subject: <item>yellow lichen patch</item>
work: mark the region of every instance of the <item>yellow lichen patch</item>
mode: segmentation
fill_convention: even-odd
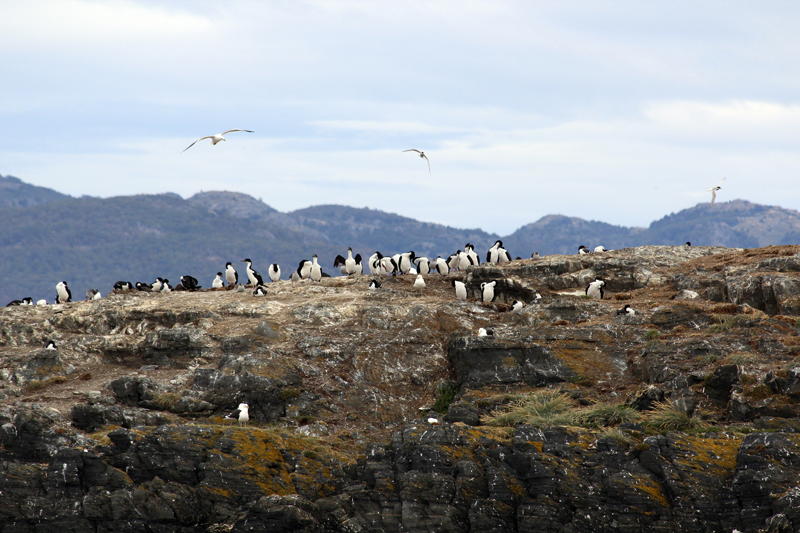
[[[665,507],[670,507],[670,503],[663,492],[661,485],[650,478],[645,476],[634,476],[633,482],[630,485],[631,488],[648,495],[652,500]]]
[[[551,353],[578,374],[594,380],[605,379],[607,375],[614,374],[618,372],[611,359],[600,350],[596,349],[595,343],[586,343],[575,341],[554,341],[548,344]]]
[[[736,459],[741,442],[741,438],[723,439],[712,439],[680,434],[674,434],[676,454],[675,462],[689,473],[693,471],[726,478],[733,475],[736,464]]]

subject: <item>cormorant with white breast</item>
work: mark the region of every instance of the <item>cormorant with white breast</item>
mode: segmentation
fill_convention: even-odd
[[[263,284],[263,280],[261,276],[257,271],[252,268],[252,262],[248,257],[244,260],[242,262],[246,263],[246,270],[250,284],[254,286],[258,285]]]
[[[307,260],[301,260],[298,267],[297,271],[296,271],[300,278],[301,279],[309,279],[311,275],[311,268],[314,262]]]
[[[482,301],[488,303],[492,302],[495,297],[495,287],[497,282],[496,280],[491,282],[485,282],[481,283],[481,289]]]
[[[467,300],[467,294],[466,285],[461,281],[455,279],[451,279],[451,285],[454,287],[457,300]]]
[[[599,278],[597,278],[587,286],[585,291],[587,296],[591,298],[598,299],[602,299],[604,295],[604,289],[605,281]]]
[[[322,272],[321,267],[318,263],[318,257],[315,253],[312,257],[312,263],[310,271],[310,276],[312,280],[319,283],[322,277]]]
[[[202,288],[198,284],[198,280],[192,276],[188,275],[184,275],[180,277],[181,281],[181,284],[184,289],[189,291],[193,291]]]
[[[272,282],[276,282],[276,281],[280,280],[281,271],[280,266],[276,263],[274,263],[269,266],[268,271],[268,275]]]
[[[225,272],[225,278],[229,285],[233,285],[233,286],[237,285],[238,281],[238,274],[231,262],[227,262]]]
[[[213,280],[212,284],[212,288],[222,288],[224,284],[223,279],[223,274],[222,272],[218,272],[215,279]]]
[[[56,285],[57,295],[56,299],[56,303],[66,303],[71,301],[71,292],[68,286],[66,281],[61,281]]]

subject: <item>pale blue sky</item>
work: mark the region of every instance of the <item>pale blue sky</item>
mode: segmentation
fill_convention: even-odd
[[[547,214],[557,213],[625,225],[645,225],[665,215],[711,199],[707,189],[727,176],[717,201],[741,199],[799,209],[800,122],[800,4],[789,2],[512,2],[248,1],[197,2],[28,0],[0,2],[0,173],[74,195],[109,196],[170,191],[186,197],[204,189],[247,192],[281,211],[328,203],[377,208],[424,220],[506,234]],[[205,141],[182,153],[194,139],[232,128],[252,129],[254,134],[234,133],[216,147]],[[432,175],[420,158],[401,149],[423,149],[430,158]]]

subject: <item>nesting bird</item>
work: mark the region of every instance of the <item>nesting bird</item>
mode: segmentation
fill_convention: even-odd
[[[126,281],[117,281],[114,285],[114,290],[128,291],[133,289],[134,287],[130,282]]]
[[[633,316],[637,313],[636,312],[630,305],[626,304],[623,308],[616,311],[617,316],[618,315],[622,315]]]
[[[224,285],[223,277],[223,273],[222,272],[218,272],[215,278],[212,283],[212,288],[222,288]]]
[[[512,305],[511,311],[518,311],[522,310],[525,306],[525,304],[519,300],[515,300]]]
[[[253,296],[265,296],[267,293],[266,287],[260,285],[253,291]]]
[[[88,290],[85,297],[85,301],[96,300],[101,299],[101,294],[99,290],[93,288]]]
[[[479,328],[478,332],[478,336],[480,337],[485,336],[494,336],[494,330],[491,328]]]
[[[605,246],[600,245],[600,246],[595,247],[594,252],[595,253],[599,253],[607,251],[604,247]]]
[[[589,249],[584,245],[580,245],[578,249],[578,253],[581,255],[583,255],[591,253]]]
[[[57,350],[57,349],[55,341],[51,340],[48,340],[45,345],[44,348],[44,349],[51,350]]]
[[[198,280],[192,276],[188,275],[184,275],[180,277],[181,285],[185,290],[192,291],[202,288],[198,284]]]
[[[368,288],[371,290],[375,290],[381,288],[382,284],[379,280],[371,280]]]
[[[425,282],[422,275],[418,274],[416,279],[413,285],[414,288],[420,290],[425,288],[426,286]]]
[[[8,303],[6,307],[9,307],[25,305],[33,305],[32,300],[32,298],[28,297],[26,297],[21,300],[12,300],[12,301]]]

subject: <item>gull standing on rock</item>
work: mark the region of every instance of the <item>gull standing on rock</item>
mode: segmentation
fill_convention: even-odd
[[[248,404],[244,403],[240,403],[237,409],[225,416],[224,419],[229,420],[237,420],[240,426],[246,425],[249,420],[249,408]]]
[[[430,170],[430,164],[429,160],[425,154],[425,153],[417,149],[409,149],[407,150],[403,150],[403,152],[409,152],[413,151],[418,153],[420,158],[424,158],[426,161],[428,165],[429,169],[429,174],[431,173]]]
[[[422,275],[418,274],[413,286],[416,289],[424,289],[426,286],[425,282]]]
[[[203,137],[195,141],[182,151],[184,152],[196,144],[196,143],[206,139],[211,139],[212,145],[215,145],[221,141],[226,141],[223,135],[233,132],[243,132],[254,133],[250,130],[236,129],[232,129],[226,131],[222,133],[217,134]]]

